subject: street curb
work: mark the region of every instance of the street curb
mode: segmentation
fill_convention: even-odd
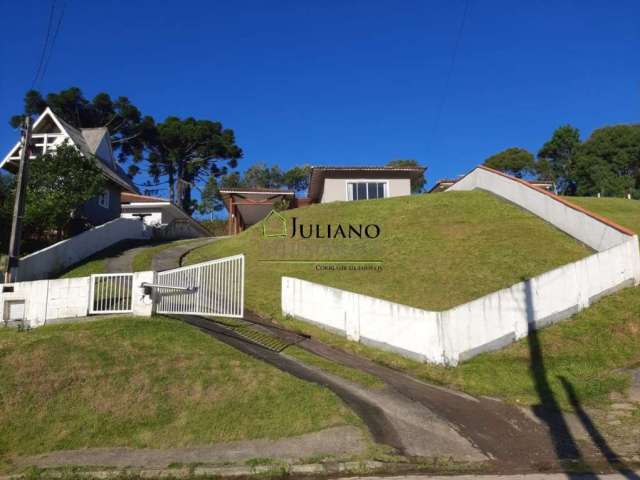
[[[32,472],[10,475],[0,476],[0,480],[19,480],[27,478],[59,479],[64,478],[86,478],[104,480],[120,478],[143,478],[147,479],[164,478],[171,478],[180,479],[198,477],[249,477],[257,475],[264,476],[295,476],[313,475],[318,476],[345,473],[372,473],[383,469],[390,465],[385,463],[376,461],[353,461],[349,462],[338,462],[290,465],[286,464],[278,464],[247,466],[232,466],[210,467],[205,466],[157,469],[133,468],[106,470],[76,470],[72,468],[65,470],[51,470],[43,469],[37,471],[36,476]]]

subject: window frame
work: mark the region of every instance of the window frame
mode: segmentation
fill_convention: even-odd
[[[367,179],[347,179],[345,182],[346,201],[370,200],[369,195],[369,184],[374,183],[383,185],[383,197],[376,197],[376,199],[385,198],[390,198],[389,185],[389,180]],[[350,185],[355,184],[361,184],[361,182],[365,184],[366,195],[367,199],[358,199],[350,198]]]
[[[97,196],[97,200],[98,206],[99,206],[105,209],[108,209],[110,204],[110,191],[107,189]]]

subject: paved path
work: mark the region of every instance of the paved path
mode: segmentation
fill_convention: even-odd
[[[161,251],[152,258],[152,270],[157,271],[162,271],[180,267],[183,259],[188,253],[197,248],[222,238],[223,237],[208,237],[201,239],[195,239],[191,241],[187,241],[180,243],[173,247],[165,249]]]
[[[483,462],[489,458],[456,431],[449,422],[434,414],[430,409],[391,389],[381,391],[368,389],[318,369],[310,367],[291,357],[266,349],[243,338],[231,329],[203,317],[184,315],[177,317],[198,328],[219,340],[241,351],[280,369],[303,380],[319,384],[330,389],[344,401],[365,423],[375,441],[395,448],[398,452],[410,456],[434,458],[439,457],[452,457],[459,461],[472,462]]]
[[[374,476],[348,477],[342,479],[344,480],[554,480],[565,480],[569,479],[576,480],[621,480],[640,479],[640,471],[626,471],[617,473],[597,474],[559,473],[542,473],[515,475],[491,475],[487,474],[471,475],[418,475],[396,476]]]
[[[133,271],[133,260],[136,255],[145,249],[153,247],[153,245],[147,245],[145,246],[137,247],[121,252],[116,256],[105,259],[105,273],[127,273]]]
[[[23,467],[32,466],[47,468],[71,465],[111,467],[121,468],[130,467],[157,468],[166,468],[173,464],[209,464],[231,462],[242,462],[253,459],[262,458],[280,459],[293,462],[316,456],[338,456],[363,454],[367,448],[367,442],[358,428],[350,426],[328,428],[322,431],[276,440],[253,440],[222,443],[201,447],[162,449],[98,448],[59,451],[30,457],[21,457],[17,459],[18,465]]]
[[[151,269],[157,271],[161,271],[176,268],[180,266],[183,259],[189,252],[199,247],[223,237],[207,237],[185,241],[181,241],[174,246],[161,250],[153,257]],[[150,244],[129,249],[121,252],[115,256],[105,259],[105,273],[124,273],[133,271],[133,261],[136,255],[149,248],[157,247],[162,244]]]
[[[260,325],[272,334],[331,361],[372,374],[385,382],[390,389],[424,407],[436,417],[452,426],[455,431],[488,458],[492,459],[505,472],[535,471],[558,468],[558,449],[562,458],[567,458],[567,447],[563,440],[553,439],[547,426],[528,411],[507,404],[498,400],[483,397],[477,398],[455,391],[426,383],[400,372],[339,349],[331,347],[312,338],[299,335],[281,328],[247,311],[244,318]],[[597,456],[597,452],[592,445],[583,444],[584,457]],[[400,443],[401,451],[408,451],[398,436],[396,445],[387,441],[381,442],[396,446]],[[439,441],[436,437],[426,441]]]

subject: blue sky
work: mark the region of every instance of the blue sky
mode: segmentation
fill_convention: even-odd
[[[296,164],[330,165],[383,164],[394,158],[414,158],[427,166],[430,186],[436,179],[464,173],[493,153],[513,145],[536,151],[558,126],[570,122],[586,136],[597,126],[640,121],[640,4],[637,0],[595,1],[533,1],[527,2],[470,0],[452,76],[447,79],[465,5],[465,0],[433,1],[172,1],[66,1],[64,18],[44,80],[38,86],[43,93],[77,85],[90,97],[101,91],[129,97],[143,112],[161,120],[170,115],[215,119],[234,129],[245,156],[239,167],[260,161],[286,168]],[[18,137],[8,125],[8,118],[21,110],[23,94],[31,86],[46,31],[49,1],[1,1],[0,6],[0,145],[7,150]],[[64,0],[57,0],[58,12]]]

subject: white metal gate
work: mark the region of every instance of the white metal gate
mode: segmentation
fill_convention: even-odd
[[[132,311],[133,279],[133,273],[118,273],[116,274],[97,274],[91,275],[91,281],[89,313],[94,314],[124,313]]]
[[[157,313],[206,315],[243,318],[244,301],[244,254],[224,258],[157,273],[157,284],[154,285],[157,297]]]

